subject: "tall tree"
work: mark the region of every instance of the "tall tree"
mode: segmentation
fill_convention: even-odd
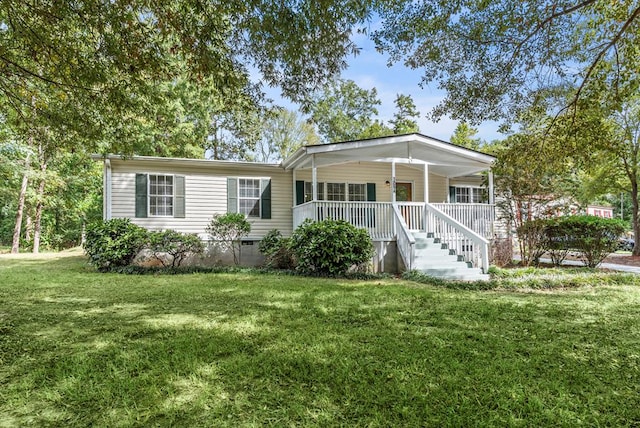
[[[296,112],[280,108],[277,108],[267,114],[263,121],[261,136],[256,146],[254,157],[254,161],[269,163],[281,161],[285,159],[292,154],[300,147],[304,145],[314,145],[320,143],[320,139],[312,125],[300,117]]]
[[[382,104],[377,96],[377,90],[374,88],[370,90],[362,89],[353,80],[336,80],[327,86],[313,97],[307,107],[311,115],[312,121],[317,125],[320,135],[328,142],[346,141],[361,138],[367,129],[374,124],[374,118],[378,113],[376,106]]]
[[[573,117],[566,119],[575,130],[575,137],[588,144],[582,155],[586,160],[586,167],[600,187],[602,193],[609,192],[627,192],[631,195],[632,209],[631,222],[636,241],[640,235],[640,97],[632,94],[620,107],[617,111],[608,108],[603,104],[591,102],[589,107],[582,108],[582,113],[577,119]],[[640,246],[636,244],[632,254],[640,256]]]
[[[451,143],[464,147],[475,150],[479,150],[481,143],[481,138],[473,138],[477,135],[478,131],[476,128],[471,127],[468,123],[464,122],[460,122],[456,127],[453,134],[451,138]]]
[[[447,94],[430,115],[435,119],[447,114],[454,119],[476,124],[484,120],[518,121],[518,113],[546,100],[540,94],[541,90],[568,85],[573,88],[571,96],[559,109],[577,105],[576,101],[591,87],[604,86],[609,93],[616,93],[627,88],[638,88],[639,82],[637,71],[640,67],[640,4],[633,0],[606,1],[592,0],[503,0],[488,1],[466,0],[436,0],[421,2],[398,1],[381,3],[382,26],[373,35],[379,49],[390,54],[391,62],[402,61],[410,67],[424,70],[423,85],[435,81]]]
[[[5,0],[0,3],[0,93],[4,106],[22,114],[29,109],[31,98],[46,99],[54,92],[63,94],[68,107],[51,124],[75,129],[84,136],[87,144],[98,142],[123,145],[123,137],[132,133],[126,127],[132,117],[140,114],[153,121],[154,104],[163,101],[160,82],[170,81],[183,74],[196,83],[207,77],[222,91],[244,87],[250,66],[258,69],[266,83],[280,86],[286,96],[298,100],[334,76],[345,67],[344,56],[358,51],[349,38],[356,24],[368,18],[371,8],[369,2],[355,4],[344,0],[318,3],[310,0],[274,4],[264,0],[252,0],[248,2],[202,2],[197,0],[105,2],[101,0],[69,2]],[[114,125],[105,127],[105,121]]]
[[[397,135],[400,134],[414,133],[419,132],[419,127],[416,120],[420,115],[411,96],[409,95],[397,94],[395,101],[396,109],[393,119],[389,121],[393,128],[393,133]]]

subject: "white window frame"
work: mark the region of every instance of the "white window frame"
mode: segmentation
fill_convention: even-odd
[[[304,203],[309,202],[313,200],[313,183],[309,181],[304,181]],[[325,190],[325,182],[317,182],[317,196],[319,201],[324,200]],[[309,192],[307,192],[307,184],[309,188]]]
[[[348,201],[356,201],[356,200],[352,199],[352,194],[350,191],[350,186],[362,186],[364,192],[362,194],[362,199],[357,200],[358,203],[359,202],[366,202],[367,200],[367,184],[365,183],[347,183],[346,186],[347,186],[346,191],[346,196]]]
[[[264,189],[262,187],[262,182],[264,178],[260,177],[237,177],[237,212],[242,214],[249,218],[260,219],[262,214],[262,194]],[[249,180],[258,182],[258,198],[252,197],[241,196],[241,188],[240,181],[242,180]],[[242,212],[241,207],[241,200],[257,200],[258,211],[256,215],[251,215],[247,213]]]
[[[335,181],[331,182],[327,181],[317,182],[318,188],[317,192],[318,194],[318,201],[341,202],[354,201],[351,197],[351,193],[349,191],[349,186],[354,185],[363,186],[364,191],[362,200],[357,202],[362,202],[367,201],[367,183],[357,182],[343,182]],[[344,185],[345,200],[333,200],[329,201],[328,196],[328,190],[329,184],[340,185]],[[304,193],[304,202],[308,202],[312,200],[312,196],[307,199],[308,192],[307,191],[307,186],[312,187],[312,182],[308,181],[304,181],[305,190]]]
[[[148,217],[173,217],[175,212],[175,174],[157,173],[147,173],[147,213]],[[152,205],[151,201],[152,197],[160,198],[165,197],[170,197],[166,194],[152,194],[151,191],[152,182],[152,177],[171,177],[171,188],[172,192],[170,196],[171,200],[171,209],[169,214],[152,214]],[[155,204],[156,208],[161,205]],[[157,181],[156,184],[157,187]]]
[[[488,202],[488,195],[484,194],[488,191],[484,187],[480,186],[460,185],[452,185],[456,190],[455,200],[450,202],[452,203],[487,204]],[[458,189],[466,189],[468,192],[469,202],[457,202],[457,193]],[[475,200],[474,195],[474,191],[479,192],[481,196],[481,200]]]

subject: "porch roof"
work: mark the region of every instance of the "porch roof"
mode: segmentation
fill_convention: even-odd
[[[304,146],[299,149],[282,163],[283,167],[288,170],[312,168],[314,164],[319,167],[348,163],[353,161],[390,162],[420,165],[428,164],[430,172],[448,177],[455,177],[469,175],[490,169],[495,157],[420,134],[414,133],[361,140],[327,144]]]

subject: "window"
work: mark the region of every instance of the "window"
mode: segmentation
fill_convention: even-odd
[[[240,178],[239,181],[238,193],[239,207],[239,212],[246,215],[248,217],[260,217],[260,197],[261,191],[259,179],[246,179]]]
[[[366,184],[348,184],[348,191],[349,201],[367,201],[367,191]]]
[[[304,182],[304,202],[308,202],[313,200],[313,195],[312,182]],[[323,182],[317,182],[317,200],[324,200],[324,187],[325,187]]]
[[[488,194],[484,188],[476,187],[465,187],[452,186],[450,189],[450,203],[488,203]]]
[[[327,201],[346,201],[346,188],[345,183],[327,183]]]
[[[149,201],[149,216],[173,216],[174,198],[174,177],[171,175],[149,175],[149,189],[148,193]]]

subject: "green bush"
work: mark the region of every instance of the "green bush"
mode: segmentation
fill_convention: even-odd
[[[626,229],[625,223],[618,219],[608,219],[587,215],[580,216],[568,216],[562,218],[563,228],[568,235],[567,246],[571,249],[579,251],[582,259],[586,266],[594,268],[603,261],[608,255],[616,250],[619,236],[623,234]]]
[[[314,222],[307,220],[295,230],[290,241],[290,247],[296,259],[296,269],[306,274],[331,276],[344,275],[351,267],[360,265],[370,260],[373,254],[373,246],[370,238],[366,230],[357,228],[344,220],[326,220],[319,222]]]
[[[531,263],[536,264],[543,253],[548,252],[554,265],[560,265],[569,251],[577,251],[586,266],[594,268],[612,252],[616,250],[619,236],[627,229],[625,223],[617,219],[608,219],[587,215],[580,216],[569,216],[547,219],[538,219],[524,223],[518,230],[519,238],[524,240],[520,246],[525,248],[522,259],[525,266]]]
[[[84,244],[84,249],[90,260],[90,263],[97,267],[101,271],[106,271],[113,268],[130,265],[133,260],[140,250],[145,246],[148,236],[146,229],[131,223],[129,219],[118,219],[120,218],[106,221],[101,221],[88,226],[86,232],[86,240]]]
[[[204,244],[196,234],[185,234],[172,230],[164,230],[166,231],[153,232],[149,233],[148,248],[156,259],[165,267],[169,266],[173,268],[180,266],[186,257],[190,254],[202,254],[204,251]],[[169,261],[165,255],[171,256]]]
[[[294,262],[292,253],[290,249],[290,240],[287,238],[283,238],[279,230],[275,229],[272,229],[263,237],[259,244],[258,249],[265,257],[265,266],[269,268],[286,269],[292,269],[294,266]]]
[[[227,213],[225,214],[214,214],[211,221],[205,230],[210,236],[212,240],[221,243],[225,249],[231,250],[235,265],[239,264],[240,242],[241,238],[248,235],[251,230],[251,225],[246,218],[244,214],[238,213]]]

